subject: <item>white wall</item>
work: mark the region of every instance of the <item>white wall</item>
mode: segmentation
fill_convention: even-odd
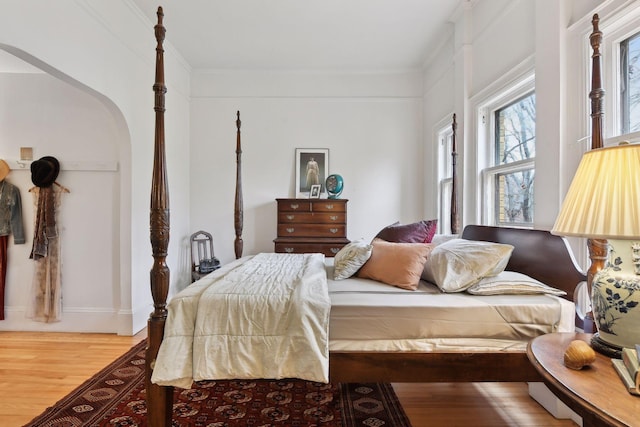
[[[295,148],[329,148],[330,173],[341,173],[345,180],[344,198],[348,199],[347,235],[351,239],[370,239],[383,227],[395,221],[409,222],[422,219],[422,176],[425,165],[422,161],[422,119],[421,78],[419,73],[277,73],[231,73],[197,72],[192,80],[191,196],[191,225],[193,230],[204,229],[213,233],[216,254],[225,262],[234,258],[233,243],[235,237],[233,225],[236,131],[236,110],[241,111],[243,148],[244,238],[244,254],[273,250],[273,240],[276,236],[276,197],[294,197]]]
[[[442,108],[433,107],[431,99],[436,98],[458,115],[458,140],[462,142],[458,164],[464,187],[463,224],[480,223],[481,202],[479,192],[481,162],[476,161],[481,152],[476,132],[476,107],[484,97],[508,83],[509,79],[529,69],[535,71],[536,79],[537,119],[536,134],[536,198],[534,224],[536,228],[551,229],[563,196],[582,151],[575,149],[575,135],[584,135],[582,128],[588,116],[587,112],[575,110],[580,105],[575,96],[587,97],[583,86],[576,88],[577,82],[583,82],[584,66],[567,46],[571,40],[571,50],[579,49],[580,40],[568,30],[574,21],[582,19],[584,14],[590,14],[592,9],[583,2],[529,1],[494,0],[465,4],[454,18],[455,30],[450,40],[425,70],[425,144],[435,157],[437,148],[434,141],[434,128],[444,120]],[[426,176],[425,193],[435,200],[437,175]],[[576,121],[576,115],[584,115],[584,120]],[[427,202],[425,211],[431,212]],[[450,82],[449,76],[457,77]]]
[[[119,280],[117,268],[110,268],[97,275],[95,267],[105,265],[116,267],[119,243],[118,214],[119,175],[117,169],[117,123],[103,104],[94,97],[46,73],[18,74],[2,73],[0,79],[0,137],[3,142],[0,156],[9,161],[13,169],[6,180],[20,188],[26,244],[16,246],[10,238],[5,296],[6,320],[0,323],[0,327],[14,330],[38,328],[39,324],[25,319],[25,310],[32,294],[33,261],[29,259],[33,234],[34,211],[29,163],[16,163],[21,147],[33,147],[35,160],[49,154],[61,161],[62,169],[57,181],[71,190],[70,194],[65,194],[59,212],[59,227],[62,249],[65,316],[61,322],[49,327],[54,330],[67,330],[83,319],[82,326],[88,330],[108,330],[105,325],[116,324],[114,307],[119,306],[119,294],[114,286]],[[96,314],[89,318],[86,313]]]
[[[109,156],[116,156],[118,161],[118,178],[109,178],[109,196],[113,205],[108,208],[117,213],[107,225],[113,228],[111,254],[100,260],[94,260],[94,269],[70,273],[69,259],[63,260],[63,291],[65,295],[63,306],[77,309],[78,317],[63,313],[63,324],[46,325],[26,320],[20,314],[24,296],[13,298],[8,321],[0,322],[0,329],[63,330],[75,331],[94,330],[132,334],[145,326],[151,307],[149,271],[153,263],[149,239],[149,201],[154,133],[153,91],[156,42],[152,32],[153,25],[130,2],[21,0],[4,3],[0,23],[1,48],[20,57],[97,99],[103,107],[88,107],[107,120],[100,125],[108,128],[110,119],[116,123]],[[166,132],[168,168],[172,206],[171,219],[172,232],[167,263],[173,273],[171,279],[172,290],[182,287],[188,280],[182,259],[184,238],[189,234],[188,220],[189,188],[188,160],[189,152],[189,68],[168,44],[165,56],[166,80],[168,85]],[[69,258],[82,253],[76,262],[85,261],[92,248],[83,244],[88,238],[75,227],[87,222],[101,206],[86,192],[91,184],[103,180],[100,176],[62,172],[60,179],[73,190],[64,204],[66,225],[64,246],[69,248]],[[76,128],[75,120],[66,114],[63,121],[55,124],[57,140],[46,139],[29,143],[36,148],[36,154],[57,154],[62,163],[73,152],[76,160],[90,160],[101,153],[77,147],[79,140],[59,137]],[[28,268],[17,268],[20,278],[10,277],[7,286],[15,289],[15,281],[29,284],[31,277]],[[17,153],[7,151],[13,147],[1,145],[0,158],[17,158]],[[111,275],[109,284],[91,277],[97,274]],[[102,303],[95,302],[96,295],[108,295]],[[18,177],[22,189],[28,186],[23,177]],[[78,295],[66,295],[80,288]]]

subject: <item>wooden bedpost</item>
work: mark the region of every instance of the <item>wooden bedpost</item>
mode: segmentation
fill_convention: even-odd
[[[591,101],[592,137],[592,149],[602,148],[604,146],[603,139],[603,122],[604,112],[603,105],[605,92],[602,87],[601,72],[601,56],[600,47],[602,40],[602,33],[599,29],[599,18],[598,14],[594,14],[592,20],[593,31],[590,36],[590,42],[592,49],[592,65],[591,88],[589,96]]]
[[[604,111],[603,106],[605,92],[602,87],[601,72],[601,56],[600,47],[602,40],[602,33],[599,29],[599,18],[598,14],[594,14],[592,20],[593,31],[590,36],[590,42],[592,49],[592,65],[591,88],[589,96],[591,103],[592,136],[591,150],[604,147],[603,126]],[[591,264],[587,272],[587,287],[589,295],[591,295],[591,286],[594,275],[604,267],[608,253],[608,244],[607,240],[601,239],[587,239],[588,250]],[[585,315],[583,329],[587,332],[595,332],[595,326],[593,322],[593,314],[590,312]]]
[[[457,157],[456,136],[457,126],[456,115],[454,112],[452,119],[452,150],[451,154],[452,158],[452,187],[451,200],[450,225],[452,234],[459,234],[460,232],[459,217],[457,200],[458,198],[456,165],[457,163]]]
[[[148,425],[152,427],[171,426],[173,387],[162,387],[151,383],[151,376],[160,345],[163,339],[164,329],[167,316],[166,302],[168,294],[170,273],[166,261],[170,227],[169,214],[169,201],[165,154],[164,116],[166,87],[164,81],[163,43],[166,31],[162,23],[163,11],[160,6],[157,11],[158,23],[154,28],[157,42],[156,51],[156,68],[155,83],[153,87],[155,94],[155,136],[150,211],[150,237],[154,262],[150,274],[151,293],[154,301],[154,309],[148,320],[148,343],[145,362]]]
[[[234,243],[236,260],[242,256],[243,248],[242,232],[243,228],[243,201],[242,190],[241,167],[241,156],[242,152],[241,145],[241,134],[240,127],[241,129],[240,111],[237,111],[237,118],[236,122],[237,130],[236,161],[237,165],[236,176],[235,205],[234,212],[234,224],[236,237]]]

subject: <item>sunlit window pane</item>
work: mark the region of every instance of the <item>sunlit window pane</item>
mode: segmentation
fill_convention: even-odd
[[[534,200],[533,185],[534,169],[530,168],[514,170],[512,163],[535,159],[535,128],[536,116],[535,93],[532,92],[499,109],[495,110],[495,133],[494,150],[495,156],[494,181],[494,223],[500,225],[510,225],[533,226],[533,208]]]
[[[521,171],[509,173],[499,173],[495,175],[496,183],[495,187],[497,192],[496,199],[496,222],[500,225],[527,225],[533,223],[533,200],[534,180],[535,170],[532,168]]]
[[[535,122],[536,118],[535,99],[535,95],[533,93],[507,106],[496,111],[496,165],[500,165],[535,157]]]

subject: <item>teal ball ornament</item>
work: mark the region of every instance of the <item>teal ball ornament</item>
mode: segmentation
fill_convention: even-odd
[[[344,187],[344,181],[341,175],[337,174],[332,174],[327,177],[325,182],[325,186],[328,194],[328,199],[338,199],[342,192]]]

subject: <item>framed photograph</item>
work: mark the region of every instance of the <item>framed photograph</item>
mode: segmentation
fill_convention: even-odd
[[[320,198],[321,189],[321,185],[319,184],[315,184],[313,185],[312,185],[310,190],[309,197],[313,199]]]
[[[329,169],[329,149],[296,148],[296,197],[301,198],[320,198],[322,194],[326,194],[325,182]],[[312,186],[319,184],[320,188],[317,196],[311,195]]]

